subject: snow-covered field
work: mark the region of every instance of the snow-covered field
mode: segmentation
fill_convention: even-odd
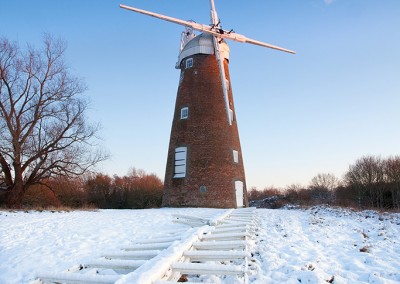
[[[253,250],[255,268],[249,278],[252,283],[400,283],[400,214],[378,214],[372,211],[357,212],[326,207],[316,207],[307,210],[257,209],[259,226]],[[211,217],[221,215],[225,210],[215,209],[173,209],[166,208],[143,210],[113,210],[58,212],[16,212],[0,211],[0,283],[30,283],[38,273],[48,271],[60,272],[78,264],[92,260],[106,252],[112,251],[131,244],[134,239],[146,238],[173,231],[183,231],[190,228],[186,225],[173,223],[172,214],[180,214]]]

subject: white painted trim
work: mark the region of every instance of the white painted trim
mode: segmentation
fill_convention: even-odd
[[[186,171],[187,151],[187,147],[179,147],[175,149],[174,164],[174,178],[184,178],[186,175]]]

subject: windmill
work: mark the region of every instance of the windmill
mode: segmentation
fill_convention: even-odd
[[[232,31],[223,30],[214,5],[214,0],[210,0],[211,10],[211,25],[206,25],[167,16],[123,5],[119,5],[122,8],[185,26],[181,39],[180,51],[176,68],[181,70],[174,115],[171,131],[164,184],[163,206],[172,207],[200,207],[233,208],[248,206],[244,169],[228,66],[229,60],[229,47],[225,40],[231,40],[244,43],[249,43],[290,53],[296,53],[287,49],[248,38]],[[202,32],[198,35],[194,34],[194,30]]]

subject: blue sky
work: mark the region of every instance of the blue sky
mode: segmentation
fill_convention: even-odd
[[[364,155],[400,155],[400,14],[400,1],[396,0],[263,0],[256,1],[216,0],[215,4],[224,29],[232,29],[248,37],[295,50],[297,54],[293,55],[246,44],[231,42],[230,70],[248,187],[283,186],[291,184],[307,184],[317,173],[333,173],[340,178],[355,160]],[[20,0],[0,1],[0,35],[24,44],[28,42],[39,47],[45,31],[68,42],[66,60],[73,73],[84,78],[89,88],[86,94],[93,103],[87,118],[101,123],[104,147],[112,154],[111,159],[100,166],[100,170],[110,174],[125,175],[131,166],[155,173],[163,180],[179,73],[174,67],[177,57],[182,27],[118,8],[120,3],[200,23],[209,24],[209,0],[180,1],[176,0],[127,0],[123,1],[75,0],[40,1]]]

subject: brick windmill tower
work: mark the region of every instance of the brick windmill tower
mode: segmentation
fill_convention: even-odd
[[[211,25],[205,25],[166,16],[123,5],[119,7],[151,16],[185,26],[186,30],[182,33],[181,46],[176,68],[181,70],[169,146],[164,184],[163,206],[172,207],[199,207],[232,208],[248,206],[244,167],[243,162],[234,105],[228,66],[229,62],[229,48],[224,39],[254,44],[287,52],[294,53],[293,51],[247,38],[242,35],[222,29],[214,5],[214,0],[210,0],[211,8]],[[194,30],[200,31],[199,36],[194,34]]]

